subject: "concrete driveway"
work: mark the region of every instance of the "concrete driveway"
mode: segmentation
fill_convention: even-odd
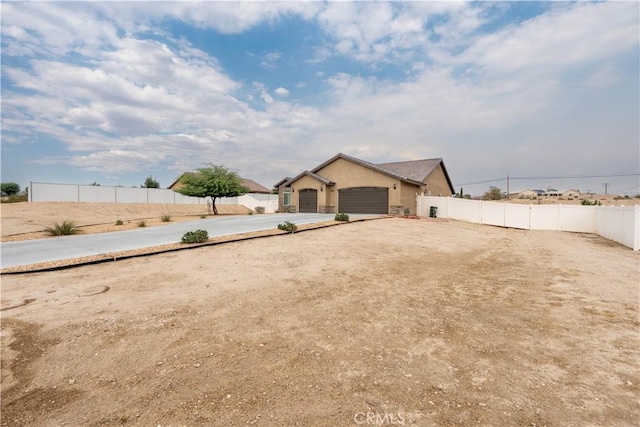
[[[1,243],[0,268],[6,268],[69,259],[144,248],[161,245],[178,243],[185,232],[200,229],[206,230],[210,238],[272,229],[276,229],[278,224],[288,220],[299,225],[333,220],[334,214],[268,214],[264,215],[222,216],[181,222],[160,226],[108,233],[67,236],[42,239]],[[371,215],[350,214],[351,218],[371,217]]]

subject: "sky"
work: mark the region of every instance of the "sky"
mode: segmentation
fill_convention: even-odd
[[[140,186],[150,174],[166,188],[182,173],[210,164],[223,165],[270,188],[282,178],[312,169],[340,152],[375,163],[442,157],[456,191],[480,195],[492,185],[513,191],[529,188],[575,189],[602,193],[606,182],[609,194],[640,194],[640,4],[636,2],[299,2],[179,2],[1,2],[1,179],[25,186],[30,182]]]

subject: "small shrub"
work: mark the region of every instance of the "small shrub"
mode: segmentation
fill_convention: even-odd
[[[597,200],[592,201],[592,202],[586,199],[584,199],[581,201],[581,205],[588,206],[600,206],[601,204],[601,202]]]
[[[115,222],[116,227],[117,226],[123,225],[123,221],[119,219]]]
[[[204,219],[208,216],[204,215],[201,215],[200,218],[202,219]]]
[[[25,194],[14,194],[9,196],[3,197],[0,201],[2,203],[12,203],[27,202],[29,197]]]
[[[167,214],[163,214],[161,218],[162,222],[170,222],[172,218],[171,219],[171,215]]]
[[[186,244],[189,243],[202,243],[208,241],[208,231],[199,229],[194,231],[190,231],[186,233],[182,237],[181,242]]]
[[[337,213],[335,216],[334,220],[337,221],[342,221],[347,222],[349,221],[349,217],[348,214],[344,213]]]
[[[46,227],[45,230],[49,235],[54,236],[58,236],[71,235],[78,234],[80,231],[72,220],[66,220],[61,223],[55,223],[50,227]]]
[[[255,209],[255,213],[258,214],[264,214],[265,212],[265,207],[261,206],[257,206]]]
[[[137,223],[138,227],[146,227],[146,221],[142,220],[143,221],[140,221]]]
[[[285,222],[277,225],[278,229],[292,233],[296,231],[297,230],[297,226],[293,223],[289,221],[285,221]]]

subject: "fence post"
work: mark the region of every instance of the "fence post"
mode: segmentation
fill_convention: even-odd
[[[77,202],[80,203],[80,185],[77,185]]]
[[[633,221],[634,223],[633,230],[634,234],[633,241],[633,251],[640,251],[640,205],[634,205],[634,217]]]

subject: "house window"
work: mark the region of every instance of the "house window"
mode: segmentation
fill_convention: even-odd
[[[290,191],[287,191],[283,192],[283,205],[285,206],[289,206],[291,201],[291,193]]]

